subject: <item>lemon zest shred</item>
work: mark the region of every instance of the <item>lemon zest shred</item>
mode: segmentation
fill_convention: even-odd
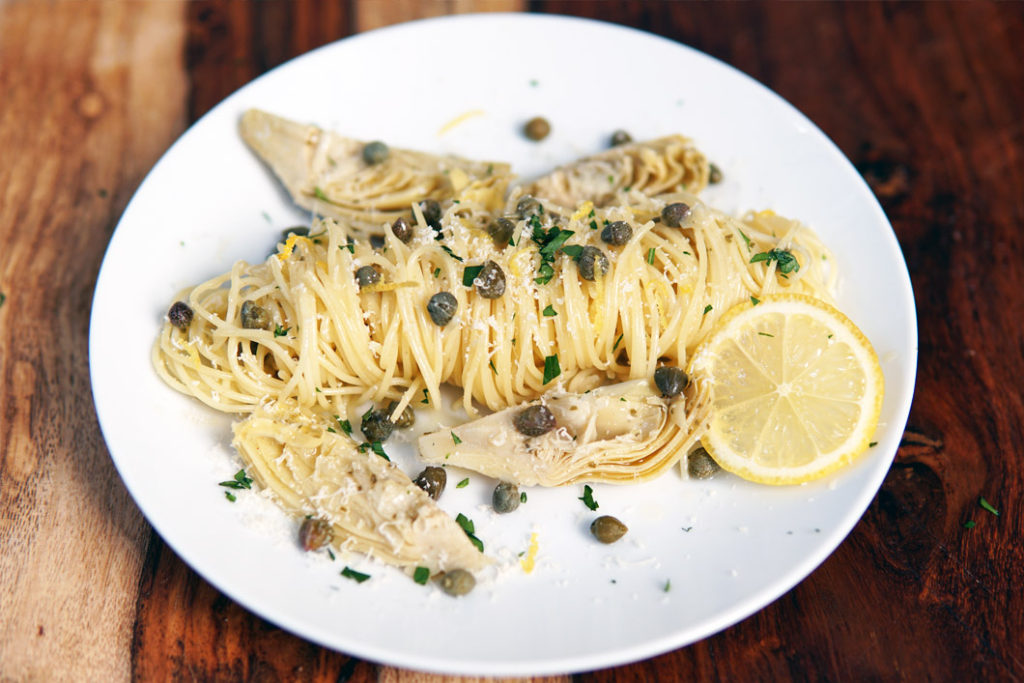
[[[437,135],[442,136],[449,132],[454,128],[472,118],[485,115],[485,111],[480,109],[473,109],[458,115],[451,119],[439,128]]]
[[[277,256],[279,260],[283,262],[292,254],[296,244],[301,240],[305,241],[307,244],[311,244],[310,240],[306,237],[298,235],[294,234],[290,234],[281,250]]]
[[[375,293],[392,291],[401,288],[414,287],[418,286],[418,283],[414,281],[404,281],[400,282],[380,283],[365,286],[361,288],[360,293]]]
[[[520,562],[522,568],[527,575],[532,572],[535,567],[536,562],[535,561],[539,549],[538,538],[538,534],[534,531],[531,535],[529,545],[526,556],[521,559]]]
[[[200,370],[202,366],[199,354],[195,346],[195,342],[190,340],[185,347],[192,362],[192,363],[196,370]]]
[[[588,216],[594,207],[593,202],[588,200],[583,203],[571,217],[570,221],[578,221],[583,218]]]

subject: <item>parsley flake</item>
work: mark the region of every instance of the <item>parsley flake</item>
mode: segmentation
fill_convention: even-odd
[[[342,432],[350,435],[352,432],[352,428],[351,424],[349,420],[341,420],[339,415],[335,415],[334,418]]]
[[[372,577],[368,574],[362,573],[352,569],[346,565],[340,573],[343,577],[351,579],[361,584]]]
[[[381,441],[375,441],[370,444],[370,449],[376,454],[381,457],[390,462],[390,459],[384,450]]]
[[[465,267],[462,280],[462,284],[467,287],[472,287],[475,280],[481,271],[483,267],[481,264],[476,266],[469,266]]]
[[[753,296],[751,296],[750,299],[753,305],[755,306],[759,304],[760,300]]]
[[[969,520],[963,524],[963,527],[967,529],[971,529],[975,527],[977,523],[972,520]]]
[[[289,331],[290,327],[286,328],[282,328],[278,323],[275,327],[273,333],[275,338],[281,337],[286,335]]]
[[[746,234],[739,228],[739,232],[746,244],[748,250],[752,249],[752,242]]]
[[[588,485],[584,486],[583,496],[577,498],[580,500],[586,505],[586,507],[592,511],[596,511],[599,507],[599,505],[593,497],[593,489]]]
[[[552,317],[557,316],[557,312],[555,310],[552,305],[549,304],[542,312],[543,316],[548,317]]]
[[[453,431],[450,432],[453,441],[455,445],[458,445],[462,443],[462,440]]]
[[[787,250],[775,248],[769,251],[756,254],[751,258],[750,263],[765,262],[766,266],[775,260],[778,264],[779,273],[786,274],[800,270],[800,265],[795,256]]]
[[[441,249],[454,259],[459,262],[464,262],[464,259],[459,256],[452,251],[447,245],[441,244]]]
[[[713,306],[709,304],[704,308],[703,313],[703,315],[705,315],[713,310]]]
[[[461,513],[456,516],[456,521],[466,534],[475,547],[482,553],[484,550],[484,546],[482,542],[475,534],[475,526],[472,520]]]
[[[758,335],[762,336],[771,337],[773,338],[774,336],[775,335],[763,332],[760,332],[759,330]]]
[[[561,374],[559,359],[556,354],[545,357],[543,376],[543,384],[546,385]]]
[[[439,277],[441,273],[441,268],[437,266],[433,272],[433,275],[435,279]]]
[[[468,477],[460,481],[456,484],[456,488],[460,488],[458,489],[464,488],[469,485],[469,481]]]
[[[980,497],[978,502],[981,507],[994,515],[999,516],[1000,512],[990,503],[983,497]]]
[[[239,490],[242,489],[251,489],[252,479],[247,476],[244,469],[240,469],[234,476],[232,480],[221,482],[218,485],[231,489]]]
[[[0,292],[0,306],[1,306],[5,303],[6,299],[6,294],[2,292]]]
[[[318,199],[330,203],[331,200],[326,196],[322,189],[317,185],[313,190],[313,195]]]
[[[656,248],[653,247],[648,250],[646,260],[649,265],[653,265],[654,264]]]
[[[422,391],[423,395],[423,399],[419,402],[422,404],[429,404],[429,393],[428,389],[424,388]]]
[[[224,491],[225,496],[228,501],[230,502],[234,502],[237,500],[236,496],[229,491]]]
[[[491,359],[488,364],[490,368],[494,374],[498,374],[498,372],[494,364],[493,359]]]
[[[671,581],[669,578],[665,583],[663,589],[664,592],[668,593],[671,589]]]
[[[878,442],[874,441],[870,442],[869,441],[868,447],[871,448],[877,445]]]
[[[527,493],[524,491],[520,493],[520,502],[522,503],[526,503],[527,501]]]
[[[618,336],[613,345],[612,350],[614,352],[622,341],[624,336],[624,332]]]
[[[414,569],[413,578],[414,582],[421,585],[425,585],[429,579],[430,575],[430,570],[426,567],[419,566]]]

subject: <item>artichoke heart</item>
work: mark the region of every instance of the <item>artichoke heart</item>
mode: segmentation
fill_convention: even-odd
[[[697,149],[692,140],[680,135],[672,135],[649,141],[622,145],[561,167],[526,186],[523,191],[531,195],[545,198],[564,207],[576,207],[588,200],[599,208],[623,202],[622,193],[639,192],[649,197],[685,191],[695,195],[705,188],[708,182],[710,166],[704,154]]]
[[[426,434],[418,440],[422,460],[457,466],[520,485],[556,486],[579,481],[630,483],[656,476],[677,461],[688,438],[684,401],[669,402],[659,396],[648,380],[634,380],[600,387],[585,393],[552,392],[531,403],[508,408],[454,428]],[[555,427],[541,436],[527,436],[516,430],[515,417],[528,406],[542,404],[555,416]]]
[[[327,426],[295,406],[271,404],[260,408],[234,426],[234,444],[259,485],[265,489],[289,512],[296,516],[310,515],[325,519],[331,524],[335,547],[364,553],[411,572],[417,567],[426,567],[433,573],[453,569],[478,570],[491,561],[476,549],[458,524],[442,510],[394,464],[370,451],[363,454],[349,437],[327,431]]]
[[[473,161],[454,156],[442,156],[391,147],[382,161],[370,165],[363,157],[364,142],[310,125],[296,122],[251,108],[242,115],[240,130],[242,138],[261,159],[268,164],[286,188],[296,204],[324,216],[342,220],[356,228],[372,233],[382,233],[384,226],[403,216],[409,218],[412,203],[430,199],[444,203],[468,186],[491,188],[498,196],[502,195],[511,179],[508,163]]]

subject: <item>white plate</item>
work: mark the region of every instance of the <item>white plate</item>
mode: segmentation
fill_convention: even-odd
[[[728,66],[684,46],[637,31],[591,21],[523,15],[477,15],[423,21],[367,33],[318,49],[265,75],[233,94],[193,126],[156,165],[129,205],[111,241],[98,281],[92,314],[90,361],[96,408],[114,462],[139,507],[168,544],[206,579],[249,609],[301,636],[359,657],[416,669],[464,674],[528,675],[593,669],[638,660],[694,642],[756,612],[808,575],[848,534],[878,489],[895,453],[911,402],[918,350],[912,289],[896,238],[875,199],[848,161],[810,121],[766,88]],[[813,225],[836,254],[842,274],[839,305],[870,337],[882,360],[887,390],[876,447],[854,465],[818,484],[786,488],[756,486],[724,474],[707,483],[683,482],[675,472],[640,487],[594,487],[600,510],[627,520],[631,533],[614,547],[593,543],[585,529],[594,515],[577,500],[579,489],[529,490],[529,502],[513,515],[498,517],[487,510],[491,482],[477,475],[466,489],[448,488],[443,507],[472,517],[489,551],[503,553],[510,568],[463,599],[452,599],[367,559],[308,557],[295,548],[293,525],[254,492],[242,492],[231,505],[217,484],[238,469],[229,447],[229,420],[163,386],[150,367],[150,350],[165,312],[179,289],[226,270],[236,259],[262,260],[283,227],[308,221],[238,138],[236,121],[251,106],[393,145],[510,161],[524,177],[604,147],[611,131],[622,126],[638,139],[679,132],[690,135],[724,171],[725,181],[705,196],[723,209],[770,208]],[[539,145],[518,134],[523,122],[536,114],[549,118],[554,131]],[[535,529],[539,537],[538,568],[527,576],[513,562]],[[338,575],[345,563],[374,576],[361,585]],[[442,126],[465,112],[480,112],[442,135]],[[416,465],[407,452],[400,461],[414,476]]]

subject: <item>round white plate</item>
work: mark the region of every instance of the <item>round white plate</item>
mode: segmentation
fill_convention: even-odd
[[[183,135],[152,170],[125,212],[108,248],[94,297],[89,356],[96,408],[112,458],[136,502],[167,543],[207,580],[252,611],[307,639],[363,658],[420,670],[481,675],[525,675],[587,670],[638,660],[691,643],[750,615],[802,580],[845,538],[875,494],[893,458],[911,403],[918,349],[912,289],[897,241],[880,207],[856,171],[819,129],[779,97],[738,71],[689,48],[642,32],[590,21],[525,15],[475,15],[422,21],[367,33],[318,49],[265,75],[230,96]],[[509,162],[525,177],[605,147],[610,133],[621,126],[639,140],[676,132],[691,136],[724,171],[725,181],[707,192],[706,200],[729,211],[768,207],[811,224],[835,253],[842,274],[838,303],[876,345],[888,384],[876,446],[852,466],[820,483],[784,489],[754,485],[724,474],[708,482],[686,482],[673,472],[650,484],[630,487],[595,486],[601,513],[615,514],[631,527],[626,539],[610,547],[594,543],[586,530],[594,514],[579,501],[580,487],[528,491],[529,501],[513,515],[495,516],[487,505],[492,482],[473,474],[467,488],[448,487],[441,505],[475,519],[478,534],[502,566],[469,596],[455,600],[366,558],[305,555],[295,546],[295,526],[255,491],[241,491],[233,504],[217,484],[238,470],[230,445],[230,419],[164,386],[150,367],[150,349],[169,305],[180,289],[227,270],[237,259],[264,259],[284,227],[308,221],[238,137],[237,122],[247,107],[257,107],[364,139],[382,139],[393,145]],[[551,137],[538,144],[521,137],[522,122],[538,114],[550,119]],[[526,575],[516,561],[534,531],[539,540],[538,568]],[[418,471],[411,451],[388,444],[408,473]],[[347,565],[373,576],[361,585],[338,574]],[[444,132],[445,124],[469,111],[474,114]]]

